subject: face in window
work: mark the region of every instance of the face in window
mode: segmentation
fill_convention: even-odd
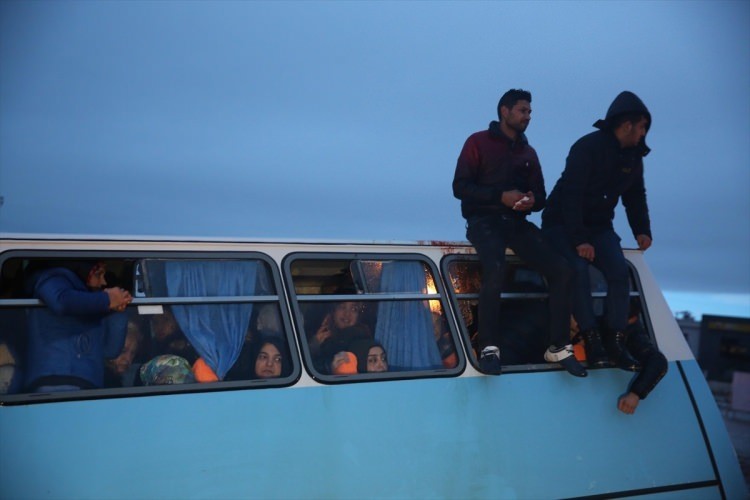
[[[271,343],[265,343],[262,347],[256,359],[255,368],[255,373],[258,378],[273,378],[281,376],[282,362],[281,352]]]
[[[355,302],[343,302],[336,305],[332,314],[333,321],[335,328],[339,330],[356,325],[358,323],[361,310],[361,308],[359,304]]]
[[[383,348],[379,346],[374,346],[369,349],[367,357],[367,372],[386,372],[388,369],[387,359],[386,354]]]
[[[105,277],[106,271],[106,266],[101,263],[97,263],[91,270],[88,275],[87,280],[87,285],[90,289],[95,290],[100,290],[104,288],[107,284]]]

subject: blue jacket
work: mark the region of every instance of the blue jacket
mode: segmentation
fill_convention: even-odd
[[[103,387],[104,360],[116,357],[121,351],[127,330],[127,313],[110,314],[107,292],[89,290],[79,277],[69,269],[58,267],[42,271],[33,276],[31,283],[33,296],[41,300],[47,307],[31,309],[29,313],[29,336],[26,384],[31,390],[40,385],[71,384],[89,388]]]

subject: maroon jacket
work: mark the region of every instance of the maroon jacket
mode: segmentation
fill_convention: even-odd
[[[492,121],[488,130],[474,133],[466,141],[458,159],[453,182],[453,192],[455,197],[461,200],[462,215],[467,219],[473,216],[497,214],[521,218],[529,213],[516,211],[502,204],[501,199],[503,191],[516,189],[524,193],[530,191],[534,193],[535,203],[531,211],[538,211],[545,207],[546,195],[541,167],[535,150],[529,145],[525,135],[521,134],[515,142],[501,132],[499,121]]]

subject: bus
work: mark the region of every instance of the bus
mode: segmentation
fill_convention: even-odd
[[[543,361],[547,324],[545,279],[509,252],[502,295],[503,375],[489,377],[478,370],[475,340],[480,263],[468,242],[366,242],[153,237],[2,234],[0,238],[0,352],[3,381],[0,397],[0,497],[4,499],[213,498],[747,498],[747,489],[732,444],[708,385],[640,251],[624,249],[630,269],[631,302],[638,306],[638,323],[668,360],[667,374],[632,416],[618,412],[617,401],[635,375],[616,368],[590,369],[587,378],[571,377],[561,366]],[[30,387],[23,376],[32,369],[27,340],[35,318],[49,309],[30,292],[29,283],[36,270],[92,261],[106,265],[108,285],[126,288],[134,298],[124,311],[110,315],[120,319],[118,350],[104,358],[102,384],[61,392]],[[591,271],[592,299],[601,315],[607,285],[595,269]],[[332,341],[349,335],[363,341],[346,349]]]

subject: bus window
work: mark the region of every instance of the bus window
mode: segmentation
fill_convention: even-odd
[[[500,344],[504,366],[513,372],[514,366],[533,365],[535,369],[547,366],[542,356],[549,343],[549,314],[547,302],[547,287],[543,276],[513,255],[507,255],[501,302],[501,327],[504,334]],[[480,263],[475,255],[450,255],[443,259],[442,265],[449,287],[449,293],[455,309],[460,312],[458,319],[462,337],[472,346],[473,362],[477,361],[477,350],[476,337],[478,321],[478,302],[481,283]],[[603,276],[596,268],[590,266],[590,280],[595,313],[601,322],[603,318],[607,286]],[[630,278],[631,298],[637,299],[639,295],[634,274],[631,267]],[[586,359],[582,349],[576,349],[578,359]],[[645,318],[640,313],[639,321],[645,325]],[[576,331],[572,329],[571,334],[574,342]]]
[[[541,275],[513,256],[508,256],[504,274],[502,305],[500,312],[502,331],[509,334],[503,335],[500,347],[503,357],[504,365],[508,366],[544,363],[543,354],[548,345],[548,316],[546,283]],[[445,271],[456,310],[460,312],[459,321],[464,338],[472,347],[472,353],[476,362],[478,348],[476,338],[479,312],[478,307],[479,292],[481,285],[480,263],[475,256],[448,256],[444,261]]]
[[[97,256],[71,254],[59,256],[12,256],[1,261],[3,276],[0,304],[0,390],[6,385],[5,394],[56,391],[58,386],[66,386],[66,393],[49,397],[88,397],[113,396],[124,390],[146,394],[151,393],[146,387],[161,386],[159,390],[200,390],[223,387],[225,382],[233,382],[232,386],[289,385],[300,371],[292,341],[291,325],[283,307],[279,274],[269,257],[261,256],[229,256],[198,259],[186,254],[163,257],[111,254]],[[76,274],[69,274],[82,262],[99,262],[106,266],[106,287],[116,286],[133,291],[133,301],[124,311],[87,315],[70,310],[58,311],[34,292],[42,279],[54,280],[57,272],[75,282]],[[89,368],[78,368],[77,363],[55,358],[68,355],[88,360]],[[90,338],[84,335],[89,330],[103,334]],[[44,345],[58,345],[65,349],[47,349]],[[86,289],[82,278],[76,278],[81,282],[79,292]],[[70,394],[86,390],[85,395]],[[33,400],[45,400],[37,394]],[[218,385],[199,383],[215,381]]]
[[[445,317],[445,295],[429,262],[420,257],[379,258],[375,256],[331,256],[303,254],[292,255],[284,262],[284,271],[296,290],[292,302],[307,364],[312,376],[326,382],[339,382],[359,379],[456,374],[461,370],[463,362],[452,325]]]

